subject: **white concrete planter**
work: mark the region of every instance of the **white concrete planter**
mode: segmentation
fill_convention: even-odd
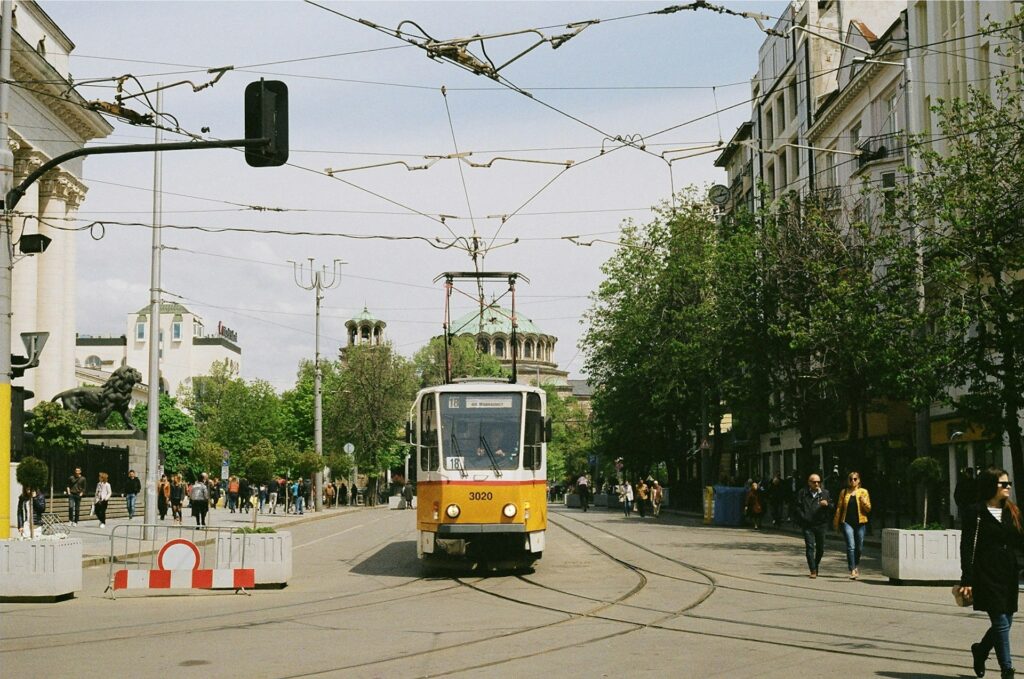
[[[289,531],[275,533],[231,534],[217,538],[217,568],[254,568],[256,585],[285,585],[292,576],[292,537]],[[243,562],[243,540],[244,542],[244,565]]]
[[[78,539],[40,539],[36,540],[12,540],[0,541],[0,599],[8,600],[29,599],[59,599],[72,596],[82,589],[82,541]]]
[[[408,503],[400,496],[391,496],[388,498],[389,502],[389,509],[395,510],[400,509],[417,508],[417,498],[414,496],[412,500],[411,507],[407,506]]]
[[[961,530],[924,530],[884,529],[882,535],[882,573],[893,581],[958,581],[961,575],[960,560],[960,546]]]
[[[579,496],[574,493],[569,493],[567,492],[564,497],[564,503],[566,507],[571,508],[578,508],[582,507]]]

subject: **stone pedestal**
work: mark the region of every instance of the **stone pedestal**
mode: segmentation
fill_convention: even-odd
[[[960,561],[960,546],[961,530],[923,530],[883,529],[882,534],[882,572],[893,582],[912,581],[955,582],[959,580],[961,574]]]
[[[146,485],[147,444],[145,434],[140,430],[111,430],[100,429],[83,431],[82,434],[88,443],[113,447],[128,448],[128,468],[119,471],[126,475],[129,469],[134,469],[141,481],[144,490]]]

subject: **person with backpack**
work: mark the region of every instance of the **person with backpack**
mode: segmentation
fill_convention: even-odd
[[[197,481],[193,485],[189,493],[189,497],[192,515],[196,520],[197,527],[206,527],[206,518],[209,508],[210,492],[209,487],[206,482],[207,478],[206,473],[202,473]]]

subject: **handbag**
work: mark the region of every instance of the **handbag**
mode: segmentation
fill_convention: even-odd
[[[973,606],[973,587],[971,595],[965,595],[961,590],[961,586],[958,584],[953,586],[952,593],[954,599],[957,606],[962,607]],[[975,558],[978,535],[980,531],[980,524],[981,518],[979,513],[977,520],[976,529],[972,546],[971,567],[972,565],[972,572]]]

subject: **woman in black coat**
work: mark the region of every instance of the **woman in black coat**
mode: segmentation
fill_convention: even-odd
[[[1018,610],[1019,570],[1016,552],[1024,543],[1020,510],[1009,498],[1012,485],[1006,470],[991,468],[978,475],[977,497],[985,499],[973,506],[964,520],[961,544],[961,592],[967,597],[973,597],[973,609],[989,613],[991,625],[980,642],[972,645],[973,667],[978,678],[985,675],[985,663],[991,650],[995,649],[1003,679],[1015,677],[1010,647],[1010,631],[1013,615]]]

